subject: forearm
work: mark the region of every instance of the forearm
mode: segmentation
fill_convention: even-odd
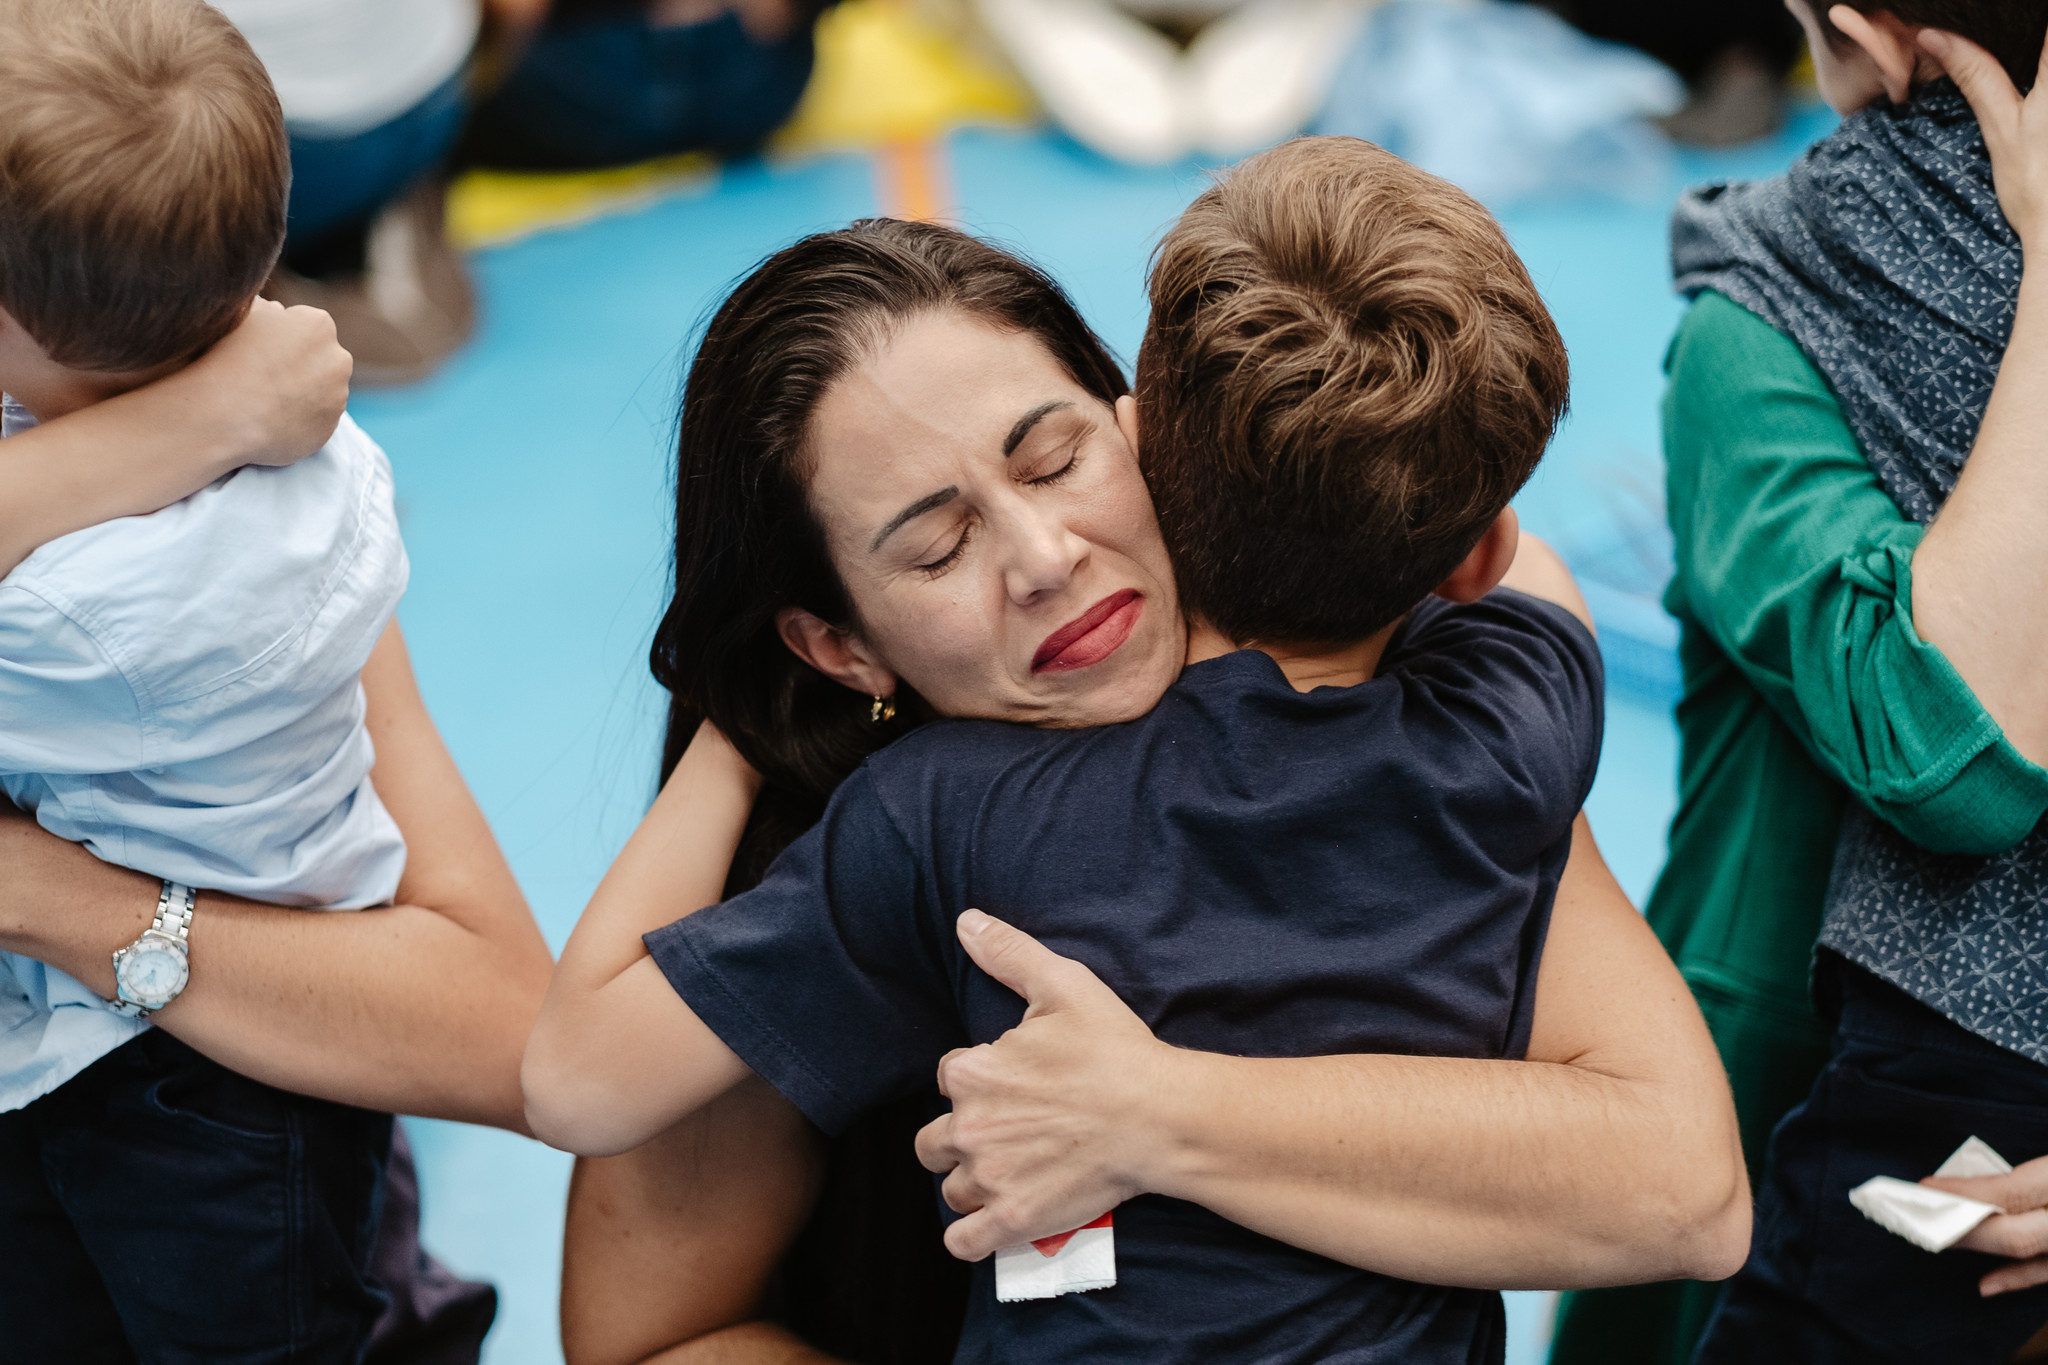
[[[237,457],[250,443],[240,424],[226,419],[203,385],[176,375],[153,386],[98,403],[0,442],[0,576],[4,576],[38,547],[56,538],[118,517],[149,513],[189,494],[237,465]]]
[[[566,1223],[561,1309],[563,1351],[570,1365],[821,1365],[829,1360],[781,1328],[757,1321],[770,1278],[811,1212],[823,1176],[823,1144],[820,1135],[764,1082],[743,1084],[650,1143],[621,1156],[578,1162],[571,1186]]]
[[[781,1326],[757,1320],[716,1331],[645,1357],[641,1365],[841,1365],[837,1358],[821,1352]]]
[[[1727,1273],[1734,1268],[1711,1244],[1712,1211],[1747,1196],[1737,1163],[1732,1186],[1719,1131],[1661,1089],[1568,1065],[1372,1055],[1291,1060],[1249,1059],[1185,1052],[1175,1055],[1149,1090],[1155,1153],[1138,1177],[1142,1188],[1194,1202],[1279,1241],[1405,1279],[1486,1287],[1570,1288]]]
[[[744,1076],[748,1070],[669,987],[641,941],[644,934],[718,901],[759,782],[719,733],[706,725],[699,732],[645,818],[600,884],[566,946],[527,1046],[523,1074],[528,1116],[536,1134],[552,1145],[587,1155],[610,1155],[637,1146]]]
[[[284,1089],[374,1109],[456,1119],[525,1130],[517,1077],[520,1050],[547,983],[546,955],[479,934],[436,911],[413,903],[344,914],[290,910],[207,893],[200,895],[191,930],[191,978],[183,994],[154,1017],[160,1026],[232,1070]],[[11,871],[0,883],[0,947],[53,965],[106,997],[115,994],[111,953],[146,929],[157,901],[158,881],[109,864],[41,830],[23,816],[0,816],[0,863]]]
[[[389,626],[363,671],[368,728],[379,756],[371,778],[408,844],[407,866],[392,907],[352,912],[305,912],[202,893],[190,929],[191,979],[179,997],[154,1017],[160,1025],[231,1069],[289,1090],[365,1107],[525,1129],[518,1077],[519,1053],[545,992],[552,962],[522,895],[419,696],[401,634]],[[111,953],[134,940],[154,914],[159,882],[104,862],[13,814],[0,820],[0,946],[58,967],[106,996],[114,993]]]
[[[1976,441],[1954,490],[1913,560],[1913,612],[1919,634],[1942,651],[2022,754],[2037,764],[2048,763],[2048,614],[2048,542],[2039,529],[2048,522],[2048,272],[2030,268],[2023,277],[2014,329]]]

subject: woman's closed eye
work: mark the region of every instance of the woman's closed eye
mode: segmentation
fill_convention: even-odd
[[[936,558],[914,564],[914,568],[933,580],[941,576],[959,561],[973,534],[975,520],[968,518],[962,522],[958,533],[948,548]]]

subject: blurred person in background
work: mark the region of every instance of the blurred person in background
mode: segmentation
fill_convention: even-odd
[[[1684,0],[1680,3],[1646,5],[1628,0],[1544,0],[1545,5],[1590,35],[1635,47],[1678,71],[1692,92],[1686,107],[1661,122],[1666,131],[1677,140],[1702,146],[1734,145],[1767,135],[1779,128],[1785,113],[1785,80],[1805,50],[1799,26],[1778,0]]]
[[[520,0],[523,10],[504,47],[518,50],[505,79],[477,109],[465,151],[480,164],[517,169],[566,170],[616,165],[674,153],[703,150],[724,157],[747,155],[788,118],[808,82],[814,59],[813,28],[829,0],[552,0]]]
[[[313,304],[333,314],[342,341],[355,357],[358,384],[402,383],[425,376],[467,338],[474,321],[474,303],[467,274],[443,231],[441,170],[460,135],[469,106],[468,77],[481,33],[514,42],[537,22],[546,0],[217,0],[263,61],[280,96],[290,136],[293,177],[284,259],[266,292],[288,304]]]

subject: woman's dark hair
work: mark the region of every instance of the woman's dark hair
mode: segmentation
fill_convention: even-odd
[[[678,441],[673,597],[653,640],[651,670],[672,697],[661,771],[665,781],[702,719],[711,718],[766,781],[728,890],[752,884],[779,850],[817,818],[834,789],[867,755],[930,714],[905,687],[893,723],[873,723],[870,701],[808,667],[781,642],[774,617],[785,606],[798,606],[837,626],[858,624],[808,500],[806,453],[812,414],[827,390],[902,320],[949,309],[1040,340],[1080,386],[1109,404],[1128,389],[1120,367],[1055,282],[1019,258],[950,227],[875,218],[806,238],[762,261],[728,296],[707,325],[684,384]]]
[[[903,689],[892,723],[870,721],[870,700],[813,671],[782,644],[774,619],[782,606],[799,606],[838,626],[857,624],[807,497],[806,450],[812,413],[829,388],[900,321],[950,309],[1039,339],[1082,387],[1109,404],[1127,390],[1122,370],[1052,279],[1012,255],[948,227],[883,219],[809,237],[765,260],[736,287],[711,318],[687,375],[678,437],[674,593],[650,650],[653,675],[672,694],[661,772],[665,781],[703,718],[713,720],[766,779],[726,888],[729,895],[756,883],[776,854],[819,817],[833,790],[865,757],[927,715],[922,702]],[[913,1158],[912,1137],[930,1116],[925,1097],[912,1097],[868,1116],[834,1141],[819,1205],[777,1272],[767,1311],[816,1346],[860,1365],[943,1365],[951,1360],[966,1306],[969,1268],[944,1252],[930,1178]]]

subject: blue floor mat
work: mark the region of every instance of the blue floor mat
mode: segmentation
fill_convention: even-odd
[[[551,942],[558,947],[652,793],[662,700],[646,675],[645,650],[664,594],[671,501],[666,467],[685,340],[730,282],[764,254],[806,232],[879,211],[869,161],[852,156],[791,166],[729,168],[712,184],[629,213],[481,252],[474,262],[484,309],[478,339],[437,378],[406,390],[359,395],[353,411],[393,456],[414,576],[401,614],[428,702],[496,830]],[[1589,810],[1616,873],[1640,899],[1661,861],[1677,752],[1667,710],[1676,678],[1669,625],[1654,603],[1669,568],[1657,450],[1658,361],[1680,307],[1668,292],[1663,231],[1671,194],[1653,203],[1572,202],[1511,208],[1501,216],[1554,310],[1574,357],[1574,411],[1521,505],[1528,526],[1558,543],[1594,596],[1613,675],[1607,748]],[[1053,134],[968,130],[950,138],[946,159],[961,222],[1030,254],[1060,278],[1114,347],[1128,360],[1143,328],[1143,262],[1159,231],[1205,182],[1195,166],[1140,171],[1109,165]],[[415,1121],[429,1244],[459,1269],[497,1281],[504,1305],[486,1357],[495,1365],[559,1362],[555,1315],[567,1159],[520,1138],[458,1125]],[[1770,173],[1827,124],[1815,113],[1773,142],[1726,155],[1683,158],[1680,179]],[[1512,1300],[1512,1362],[1538,1360],[1548,1300],[1520,1294]]]

